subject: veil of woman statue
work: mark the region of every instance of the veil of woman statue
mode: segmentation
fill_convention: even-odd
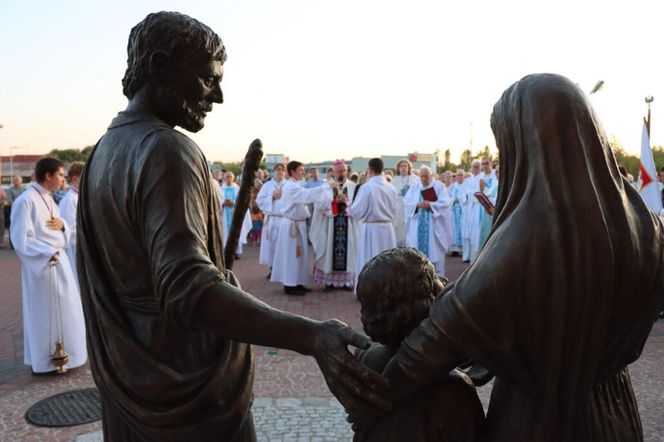
[[[490,237],[475,263],[454,283],[448,285],[432,305],[429,315],[403,342],[383,372],[391,382],[393,403],[431,386],[468,357],[482,364],[496,376],[482,440],[495,441],[632,441],[643,439],[640,419],[627,368],[640,355],[657,314],[664,304],[664,276],[662,272],[662,227],[659,218],[650,213],[636,190],[621,175],[603,130],[584,93],[573,82],[557,74],[528,75],[508,88],[494,107],[491,122],[499,150],[501,178],[496,212]],[[371,421],[360,415],[353,415],[356,428]]]

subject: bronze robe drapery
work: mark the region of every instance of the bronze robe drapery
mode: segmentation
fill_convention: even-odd
[[[658,311],[662,309],[664,290],[662,267],[662,228],[660,220],[649,212],[638,193],[621,177],[606,137],[583,92],[563,76],[544,74],[527,76],[507,89],[493,109],[492,124],[499,150],[501,176],[496,214],[490,236],[476,262],[432,304],[429,318],[405,340],[385,372],[396,390],[406,391],[411,384],[426,385],[469,355],[496,374],[487,420],[486,441],[635,441],[644,438],[626,366],[639,357]]]
[[[358,429],[355,433],[353,442],[477,442],[484,429],[485,419],[482,405],[470,378],[458,370],[454,370],[425,389],[401,399],[391,411],[369,425]],[[376,372],[381,372],[395,352],[395,349],[374,342],[369,349],[356,351],[356,358]]]
[[[85,313],[92,372],[104,403],[104,433],[106,441],[127,440],[180,441],[249,440],[253,439],[253,428],[249,411],[253,378],[253,353],[249,345],[197,330],[193,315],[200,295],[210,286],[224,281],[218,200],[212,188],[206,159],[194,142],[157,119],[147,115],[122,112],[115,118],[89,159],[82,178],[78,218],[78,264],[81,293]]]

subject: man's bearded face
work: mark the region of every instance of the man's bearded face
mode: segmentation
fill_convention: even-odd
[[[207,113],[211,112],[214,103],[223,103],[223,96],[220,85],[223,74],[223,66],[220,61],[214,60],[207,63],[193,64],[178,71],[164,81],[157,98],[160,112],[166,122],[174,126],[179,126],[191,132],[199,132],[204,126],[204,121]]]

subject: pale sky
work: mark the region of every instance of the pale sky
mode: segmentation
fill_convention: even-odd
[[[664,60],[661,48],[662,15],[656,1],[477,1],[473,2],[354,0],[132,1],[35,1],[1,0],[0,5],[0,124],[0,153],[8,156],[10,146],[24,147],[12,153],[44,153],[53,148],[80,148],[96,142],[116,113],[126,106],[120,83],[126,67],[126,45],[130,29],[150,12],[175,9],[207,24],[221,36],[229,53],[222,85],[225,101],[208,116],[204,130],[192,136],[211,160],[234,161],[242,158],[252,138],[262,138],[265,153],[283,153],[305,162],[357,156],[399,155],[414,151],[426,153],[451,148],[454,162],[469,145],[472,131],[474,149],[495,145],[488,123],[493,105],[506,87],[528,73],[551,72],[566,75],[588,92],[598,80],[605,80],[605,88],[591,97],[608,135],[616,135],[630,152],[638,154],[645,95],[653,95],[652,144],[664,144]]]

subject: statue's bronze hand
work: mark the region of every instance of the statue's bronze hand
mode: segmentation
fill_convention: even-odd
[[[391,409],[391,404],[385,399],[389,385],[385,378],[357,361],[348,350],[347,346],[350,345],[361,348],[368,348],[370,341],[367,337],[356,332],[342,322],[335,320],[329,320],[321,323],[316,333],[313,354],[324,376],[330,390],[342,404],[348,413],[355,414],[362,414],[381,415]]]

